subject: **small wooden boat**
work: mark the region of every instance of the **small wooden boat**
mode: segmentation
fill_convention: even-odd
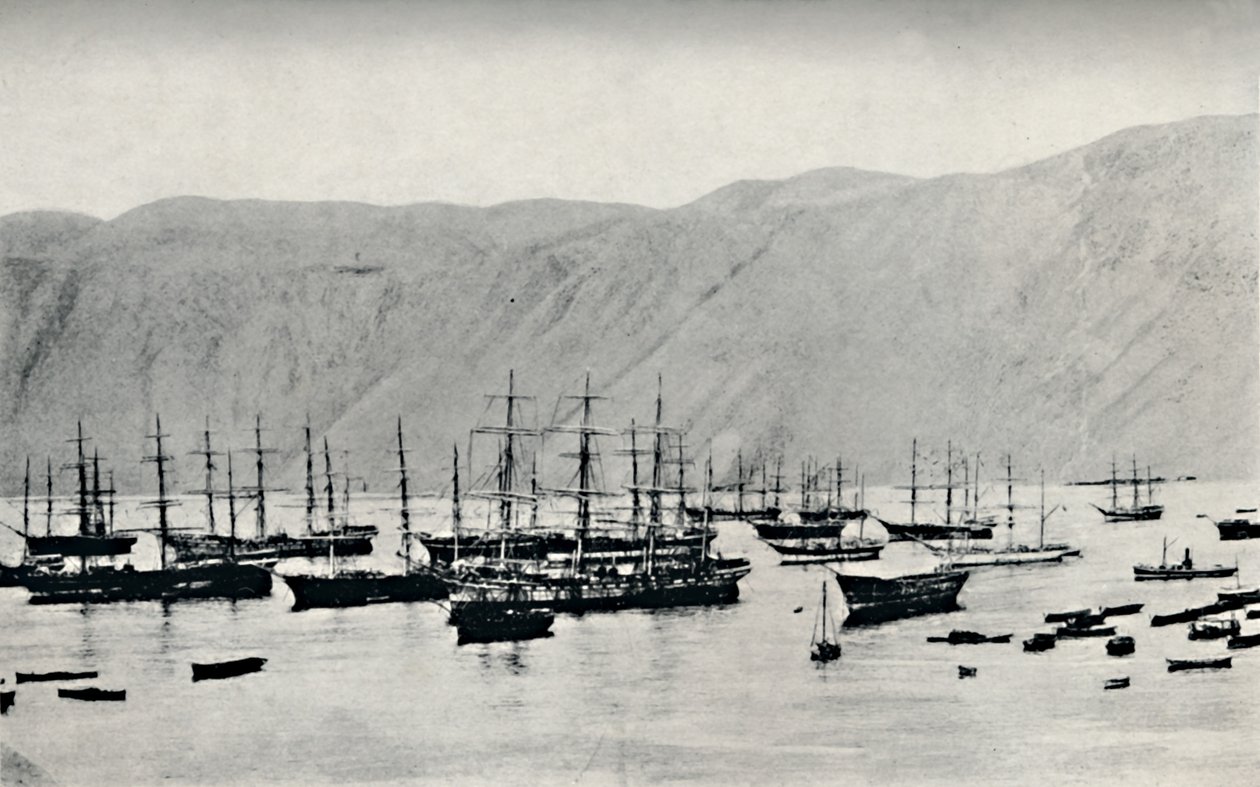
[[[1260,619],[1260,608],[1255,610],[1248,610],[1246,615],[1247,619]]]
[[[1130,678],[1126,676],[1126,677],[1107,679],[1104,685],[1104,690],[1115,690],[1128,688],[1130,685]]]
[[[515,605],[478,608],[468,604],[454,623],[457,629],[457,644],[524,640],[551,636],[550,628],[554,620],[554,611],[544,608],[532,608]]]
[[[1115,635],[1116,627],[1112,626],[1077,627],[1069,625],[1057,628],[1055,633],[1060,638],[1081,638],[1111,636]]]
[[[1195,622],[1190,624],[1188,634],[1188,639],[1195,640],[1220,639],[1240,633],[1240,623],[1235,619],[1228,620],[1212,620]]]
[[[1219,602],[1228,602],[1233,601],[1241,604],[1260,603],[1260,588],[1226,588],[1218,591],[1217,596]]]
[[[1135,651],[1135,642],[1133,638],[1129,636],[1117,636],[1108,640],[1106,647],[1107,655],[1116,656],[1132,655]]]
[[[1260,644],[1260,633],[1246,635],[1238,634],[1230,637],[1228,641],[1228,649],[1240,649],[1254,647]]]
[[[192,678],[194,682],[202,680],[223,679],[259,671],[268,660],[260,657],[248,657],[239,659],[213,663],[192,663]]]
[[[822,586],[822,603],[818,620],[815,625],[811,640],[811,660],[824,663],[838,659],[842,654],[842,649],[838,639],[837,628],[827,605],[827,584],[825,579]],[[830,622],[830,630],[827,628]]]
[[[1056,634],[1051,633],[1044,633],[1040,632],[1033,634],[1031,638],[1023,641],[1023,649],[1027,652],[1040,652],[1055,648],[1057,640]]]
[[[86,687],[84,688],[58,688],[58,694],[60,698],[72,699],[84,701],[126,701],[126,690],[107,690],[94,687]]]
[[[1209,615],[1238,609],[1239,605],[1234,602],[1216,602],[1204,606],[1187,609],[1179,612],[1153,615],[1151,621],[1151,626],[1156,627],[1179,623],[1190,622]]]
[[[964,644],[973,644],[996,643],[1000,644],[1009,643],[1012,638],[1012,634],[989,636],[975,632],[963,630],[953,630],[946,636],[927,636],[927,642],[941,642],[953,645]]]
[[[958,677],[961,679],[965,678],[976,677],[978,672],[977,668],[960,665],[958,667]]]
[[[1044,622],[1049,623],[1055,623],[1066,622],[1078,617],[1085,615],[1090,614],[1091,610],[1087,608],[1062,612],[1049,613],[1045,615]]]
[[[1139,613],[1144,607],[1144,603],[1132,603],[1115,606],[1103,606],[1099,614],[1104,618],[1115,616],[1125,616]]]
[[[0,679],[0,714],[6,714],[11,707],[15,704],[16,690],[6,690],[4,687],[4,679]]]
[[[60,681],[70,681],[84,679],[91,679],[99,677],[99,673],[95,671],[54,671],[43,673],[30,673],[16,672],[16,683]]]
[[[1213,659],[1183,660],[1166,659],[1168,672],[1173,672],[1204,669],[1228,669],[1232,667],[1232,657],[1224,657]]]

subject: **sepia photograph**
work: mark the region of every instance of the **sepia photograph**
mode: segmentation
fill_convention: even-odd
[[[1260,771],[1260,0],[219,0],[0,0],[0,785],[976,785],[1240,785]]]

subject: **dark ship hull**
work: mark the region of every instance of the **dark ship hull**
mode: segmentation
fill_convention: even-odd
[[[1095,505],[1096,509],[1103,514],[1105,521],[1117,522],[1128,521],[1149,521],[1161,519],[1164,509],[1163,505],[1149,505],[1132,508],[1108,510]]]
[[[1236,540],[1246,540],[1260,537],[1260,522],[1254,522],[1244,519],[1232,519],[1217,522],[1216,526],[1218,530],[1219,540],[1223,541]]]
[[[452,623],[457,627],[458,644],[483,643],[525,640],[551,636],[550,629],[554,621],[554,613],[547,609],[524,608],[474,602],[461,608],[457,617],[452,612]]]
[[[987,540],[992,538],[992,527],[982,525],[931,523],[895,523],[878,520],[888,532],[891,540],[946,540],[968,538],[975,540]]]
[[[229,661],[213,663],[191,663],[193,682],[205,680],[225,679],[255,672],[260,671],[268,660],[260,657],[249,657]]]
[[[463,559],[494,559],[505,555],[518,560],[546,560],[552,555],[572,555],[579,545],[576,538],[563,533],[537,533],[515,532],[504,535],[461,534],[458,545],[458,558]],[[582,552],[591,558],[642,555],[646,542],[645,538],[589,536],[582,540]],[[711,541],[714,536],[696,532],[682,535],[664,535],[656,537],[654,550],[657,555],[699,550],[706,540]],[[455,561],[457,552],[454,535],[422,535],[417,538],[429,554],[431,564],[448,565]]]
[[[707,509],[703,508],[689,507],[686,510],[689,517],[696,521],[702,521],[707,514],[709,521],[742,521],[757,518],[764,518],[775,519],[781,514],[781,509],[773,507],[761,508],[747,508],[743,510],[730,510],[712,507]]]
[[[85,535],[55,535],[51,536],[31,536],[26,538],[27,550],[32,556],[60,555],[68,557],[102,557],[129,554],[137,540],[136,536],[114,535],[105,536]]]
[[[970,574],[964,571],[940,571],[931,573],[902,576],[890,579],[835,573],[849,611],[844,626],[878,623],[926,614],[958,610],[957,597]]]
[[[64,561],[56,558],[60,556],[49,556],[38,562],[25,562],[15,566],[7,566],[0,563],[0,587],[7,587],[24,586],[30,577],[62,570],[64,566]]]
[[[733,603],[739,596],[738,581],[751,571],[748,561],[741,559],[717,559],[704,568],[689,566],[666,568],[652,574],[638,573],[627,575],[545,577],[525,575],[449,577],[447,582],[451,597],[452,621],[458,623],[464,603],[471,600],[484,605],[513,605],[531,609],[550,609],[556,612],[578,613],[637,608],[659,608]]]
[[[1234,575],[1237,571],[1236,567],[1216,566],[1205,568],[1186,568],[1178,566],[1140,566],[1133,566],[1134,580],[1139,581],[1162,580],[1189,580],[1199,578],[1220,578]]]
[[[882,542],[861,541],[854,539],[842,539],[838,537],[822,537],[779,539],[760,538],[783,557],[782,563],[828,562],[833,561],[858,561],[878,559],[884,547]]]
[[[145,571],[131,569],[99,568],[80,574],[43,575],[30,578],[26,585],[31,594],[30,604],[85,603],[196,599],[243,599],[264,597],[270,593],[272,581],[270,573],[258,567],[231,563],[221,563]]]
[[[252,561],[326,557],[331,547],[336,556],[360,556],[372,553],[372,536],[375,532],[374,526],[371,533],[348,531],[347,535],[321,533],[300,537],[278,534],[259,539],[237,538],[233,545],[229,536],[205,533],[173,533],[168,536],[167,542],[180,561],[191,561],[225,559],[232,553],[238,561]]]
[[[296,598],[292,610],[361,606],[380,603],[425,601],[441,599],[447,596],[446,585],[434,575],[420,571],[407,574],[388,574],[372,571],[346,571],[333,576],[294,575],[282,577]]]

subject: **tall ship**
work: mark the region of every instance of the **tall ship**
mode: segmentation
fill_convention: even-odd
[[[549,489],[550,494],[575,501],[576,510],[566,531],[573,535],[574,551],[560,559],[536,560],[508,556],[476,562],[460,562],[438,570],[450,588],[451,620],[457,624],[466,609],[474,608],[483,612],[498,599],[524,609],[544,609],[567,612],[734,602],[739,596],[738,582],[752,570],[746,559],[729,559],[711,553],[708,521],[703,522],[700,542],[694,550],[658,552],[658,532],[663,526],[652,510],[644,520],[628,522],[632,535],[621,540],[631,553],[630,559],[618,559],[605,553],[587,551],[586,545],[598,516],[592,509],[595,500],[608,496],[598,483],[596,472],[598,459],[594,437],[616,433],[592,424],[592,402],[603,397],[592,396],[588,374],[584,395],[573,397],[581,402],[581,423],[550,427],[546,432],[576,435],[578,440],[577,465],[574,485]],[[657,439],[662,447],[669,434],[658,429]],[[504,496],[509,505],[516,496]]]
[[[843,625],[850,626],[879,623],[927,614],[954,611],[960,608],[956,600],[970,573],[966,571],[943,567],[934,571],[888,578],[850,574],[833,570],[849,611]]]
[[[835,468],[836,503],[831,498],[832,483],[828,483],[825,499],[818,492],[819,471],[811,473],[806,467],[802,467],[801,500],[799,510],[780,515],[776,520],[753,520],[759,539],[783,556],[782,563],[877,560],[888,541],[874,532],[868,535],[866,529],[867,512],[856,499],[852,508],[843,505],[843,465],[838,457]]]
[[[15,565],[11,566],[0,563],[0,587],[10,587],[22,585],[26,577],[39,572],[58,571],[64,568],[65,560],[60,554],[34,556],[30,554],[29,548],[31,513],[31,485],[30,458],[26,458],[23,491],[23,522],[21,532],[11,528],[23,538],[23,550],[19,562]],[[48,533],[51,533],[52,507],[51,459],[48,465],[48,506],[47,521]],[[113,508],[111,495],[110,509]]]
[[[746,468],[743,459],[743,451],[739,450],[736,457],[736,476],[734,482],[714,487],[714,500],[706,507],[687,507],[687,514],[696,522],[707,516],[710,522],[721,521],[752,521],[756,519],[775,519],[783,512],[779,502],[782,491],[782,458],[779,459],[774,488],[770,487],[766,461],[762,461],[760,468],[760,485],[756,481],[756,464]],[[718,504],[716,497],[717,492],[727,493],[726,506]],[[729,495],[734,492],[734,506],[730,506]],[[769,497],[770,493],[774,494],[773,503]]]
[[[1011,458],[1008,453],[1006,460],[1007,474],[1005,478],[1007,495],[1006,512],[1007,544],[1003,547],[987,544],[977,544],[965,539],[961,544],[951,543],[947,550],[925,543],[928,548],[937,553],[947,553],[949,561],[956,566],[965,567],[1060,562],[1067,557],[1080,556],[1080,550],[1067,543],[1047,543],[1045,539],[1045,523],[1059,506],[1047,513],[1045,505],[1044,469],[1041,473],[1039,529],[1037,545],[1014,543],[1015,511],[1017,507],[1014,502],[1013,487],[1015,479],[1012,474]]]
[[[1153,502],[1154,483],[1148,466],[1146,484],[1146,502],[1142,503],[1141,490],[1141,481],[1138,475],[1136,457],[1134,454],[1132,468],[1132,489],[1133,495],[1131,505],[1124,506],[1120,504],[1118,494],[1119,484],[1116,471],[1116,464],[1113,459],[1110,484],[1111,490],[1111,499],[1109,509],[1094,505],[1093,507],[1103,515],[1105,521],[1111,522],[1160,520],[1164,511],[1164,507]]]
[[[393,602],[408,602],[440,599],[446,597],[446,588],[443,582],[431,573],[417,569],[413,562],[406,452],[403,445],[402,421],[399,417],[397,432],[397,447],[400,499],[400,524],[403,573],[387,573],[380,571],[338,567],[335,543],[330,543],[327,574],[284,574],[283,579],[294,594],[294,611],[322,607],[344,607]],[[325,452],[329,516],[331,520],[333,502],[331,462]]]
[[[372,552],[372,538],[378,532],[375,526],[357,526],[345,521],[339,526],[331,520],[327,530],[319,531],[314,528],[315,507],[310,420],[305,426],[306,480],[306,533],[302,536],[293,536],[286,533],[268,533],[266,492],[270,491],[265,484],[264,457],[276,450],[263,447],[261,439],[261,417],[257,415],[254,427],[256,486],[246,489],[255,508],[256,531],[254,537],[246,538],[218,533],[215,528],[213,478],[215,452],[211,450],[209,424],[204,432],[204,448],[196,453],[205,457],[207,512],[208,532],[172,533],[170,543],[178,559],[188,561],[223,559],[231,552],[238,561],[264,562],[296,557],[319,558],[333,549],[338,556],[364,555]]]
[[[89,466],[83,444],[90,438],[84,438],[82,423],[77,424],[77,436],[69,441],[77,444],[77,461],[67,467],[76,471],[78,480],[76,505],[70,512],[78,518],[78,533],[66,535],[54,534],[51,527],[51,490],[49,496],[50,515],[47,532],[41,536],[25,535],[26,552],[31,557],[54,556],[84,560],[92,558],[119,556],[129,554],[137,539],[134,535],[113,532],[112,521],[105,516],[104,494],[109,494],[111,501],[113,492],[103,492],[100,484],[99,453],[92,463],[92,483],[88,479]],[[51,466],[49,472],[49,485],[51,489]]]
[[[32,604],[90,603],[208,598],[240,599],[266,596],[271,590],[271,575],[262,568],[238,563],[230,559],[193,565],[167,565],[167,542],[170,532],[168,509],[178,504],[166,495],[166,463],[173,459],[163,452],[160,418],[155,418],[156,430],[150,437],[155,440],[156,452],[143,460],[155,464],[158,478],[158,497],[142,505],[156,509],[158,514],[159,568],[155,570],[137,570],[132,565],[90,564],[89,558],[82,558],[78,572],[39,574],[27,578],[25,585],[31,593]]]
[[[910,522],[893,522],[875,517],[888,532],[892,540],[908,540],[991,539],[995,522],[983,520],[974,515],[969,519],[965,518],[965,505],[962,513],[964,517],[957,522],[954,518],[953,493],[955,487],[953,481],[954,466],[952,444],[948,447],[946,464],[947,478],[944,488],[946,495],[946,516],[943,522],[926,521],[918,518],[919,494],[920,489],[933,489],[934,487],[920,485],[918,481],[917,458],[917,437],[912,443],[911,485],[901,488],[910,490]],[[979,462],[977,457],[975,476],[976,500],[979,495]]]

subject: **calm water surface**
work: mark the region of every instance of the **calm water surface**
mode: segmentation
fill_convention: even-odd
[[[822,667],[809,662],[808,645],[824,570],[786,566],[741,523],[721,523],[717,545],[726,553],[746,553],[755,563],[738,603],[724,607],[560,616],[551,639],[459,647],[442,609],[432,603],[290,613],[291,595],[278,583],[272,597],[261,601],[30,607],[23,589],[0,589],[0,672],[95,668],[103,675],[94,685],[128,690],[126,703],[77,703],[56,698],[55,684],[23,684],[0,738],[63,784],[412,782],[629,783],[664,780],[714,783],[849,782],[1250,783],[1260,763],[1260,651],[1236,651],[1230,672],[1167,674],[1164,659],[1224,654],[1224,642],[1188,642],[1186,625],[1150,628],[1148,615],[1210,602],[1223,580],[1135,584],[1131,564],[1158,561],[1164,534],[1194,549],[1197,563],[1240,563],[1243,584],[1260,584],[1260,542],[1221,542],[1198,511],[1220,515],[1255,504],[1248,484],[1182,483],[1162,488],[1163,522],[1106,525],[1086,503],[1106,498],[1103,488],[1052,489],[1048,498],[1067,507],[1051,518],[1048,537],[1081,545],[1085,557],[1059,565],[975,569],[960,598],[966,610],[843,632],[843,659]],[[1144,613],[1115,621],[1138,641],[1136,656],[1106,657],[1103,640],[1064,641],[1047,654],[1024,654],[1018,641],[1041,629],[1045,611],[1142,600]],[[189,664],[247,655],[269,658],[264,672],[232,680],[191,683]],[[860,570],[889,575],[928,567],[934,562],[918,544],[897,544]],[[1013,644],[952,647],[924,640],[954,627],[1017,635]],[[887,515],[903,515],[891,501],[904,493],[872,489],[869,502]],[[421,524],[439,525],[445,503],[422,501]],[[373,563],[389,566],[394,534],[379,536]],[[1133,681],[1126,691],[1102,691],[1104,679],[1126,675]],[[1036,540],[1034,512],[1016,530],[1016,540]],[[11,563],[21,544],[12,536],[0,540],[0,550]],[[958,680],[958,664],[978,667],[977,679]],[[154,558],[151,542],[134,557],[139,566]],[[12,504],[0,506],[0,520],[14,521]],[[1260,621],[1244,621],[1244,633],[1260,632]],[[179,513],[197,522],[192,501]],[[1030,504],[1038,493],[1029,487],[1019,493]]]

